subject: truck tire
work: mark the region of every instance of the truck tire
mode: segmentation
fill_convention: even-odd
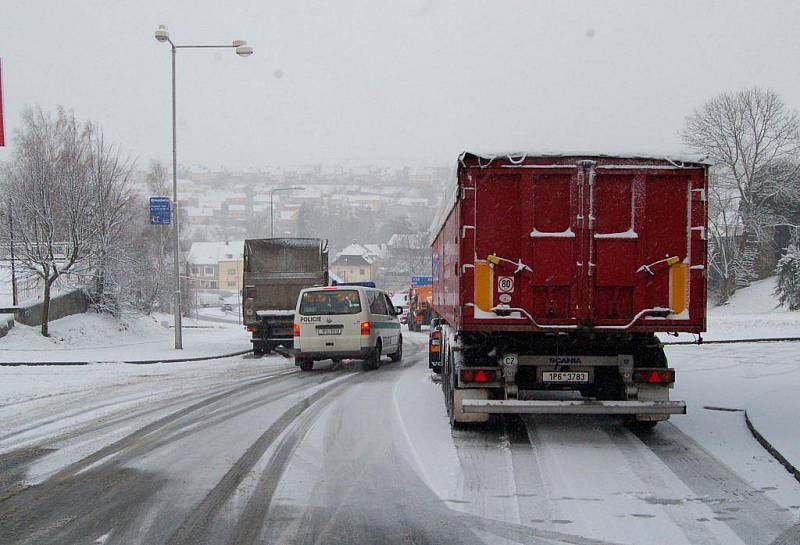
[[[362,370],[367,371],[372,370],[376,370],[380,367],[381,347],[380,340],[376,345],[375,349],[371,355],[366,359],[362,361]]]
[[[447,411],[449,423],[452,430],[462,430],[469,427],[469,424],[456,420],[455,415],[454,401],[455,393],[455,374],[449,368],[446,378],[444,375],[442,382],[447,384],[447,389],[445,394]]]
[[[402,357],[403,349],[403,345],[402,336],[400,336],[398,343],[398,347],[396,352],[390,355],[390,359],[392,362],[396,362],[401,361]]]
[[[656,426],[660,421],[642,421],[636,420],[635,416],[630,416],[625,419],[625,424],[627,428],[631,431],[635,433],[644,433],[644,434],[652,432]]]
[[[653,342],[640,347],[638,351],[634,354],[634,367],[668,368],[668,362],[662,344],[654,338]],[[626,427],[631,431],[635,433],[644,434],[651,433],[655,428],[659,421],[643,421],[637,420],[635,416],[628,416],[624,422]]]
[[[296,359],[296,362],[300,368],[301,372],[307,372],[312,371],[313,367],[313,360],[303,358],[305,359]]]
[[[260,357],[264,355],[264,348],[262,344],[260,343],[253,343],[253,350],[254,356]]]

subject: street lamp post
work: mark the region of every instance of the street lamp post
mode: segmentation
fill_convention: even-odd
[[[161,24],[155,33],[156,40],[160,42],[167,42],[171,45],[172,91],[172,156],[173,190],[172,214],[174,245],[174,274],[175,284],[174,303],[175,349],[182,349],[181,297],[179,263],[180,259],[179,242],[179,222],[177,188],[177,162],[176,139],[176,53],[177,49],[200,49],[233,48],[236,54],[242,57],[247,57],[253,54],[253,48],[249,46],[242,40],[234,40],[231,45],[177,45],[170,38],[168,28]]]
[[[274,238],[274,230],[273,207],[273,194],[278,191],[304,190],[306,188],[303,186],[292,186],[294,187],[276,188],[272,188],[270,191],[270,238]]]

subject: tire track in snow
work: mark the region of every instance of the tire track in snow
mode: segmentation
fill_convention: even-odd
[[[134,395],[124,401],[132,405],[98,417],[102,422],[95,421],[83,424],[57,435],[48,437],[47,444],[71,439],[87,433],[110,427],[175,406],[192,399],[203,399],[214,392],[226,391],[232,387],[241,386],[254,382],[272,378],[277,379],[286,374],[292,375],[299,372],[292,370],[285,370],[264,376],[249,378],[211,387],[199,392],[195,390],[175,396],[156,400],[157,406],[147,402],[150,398],[160,395],[164,392],[158,392],[145,395]],[[36,421],[25,427],[17,429],[0,437],[0,443],[23,434],[60,422],[66,422],[75,417],[88,413],[119,405],[121,400],[109,396],[109,401],[96,405],[80,408],[67,413],[62,413],[55,417]],[[143,403],[147,403],[147,408],[142,411],[136,411]],[[84,402],[80,398],[76,403]],[[51,414],[53,409],[48,408]]]
[[[644,434],[638,437],[665,465],[699,497],[718,498],[723,521],[746,545],[768,545],[793,526],[792,516],[784,511],[779,505],[766,496],[763,491],[755,488],[710,454],[691,438],[671,424],[665,423],[651,434]]]
[[[601,429],[620,445],[620,451],[634,473],[640,481],[646,485],[650,491],[659,491],[652,495],[651,502],[664,504],[664,512],[681,531],[689,543],[701,543],[705,545],[727,545],[712,534],[713,533],[695,518],[691,513],[681,509],[670,509],[671,505],[681,505],[688,500],[677,499],[675,493],[662,476],[664,472],[662,468],[655,467],[646,455],[652,452],[642,453],[642,441],[632,432],[622,427],[623,426],[601,425]],[[715,498],[709,497],[703,503],[711,504],[715,502]],[[660,427],[651,433],[659,433]],[[658,425],[662,427],[670,424],[663,423]]]
[[[243,454],[217,484],[191,512],[181,525],[166,540],[167,545],[196,545],[207,543],[210,528],[225,503],[275,440],[300,416],[308,409],[327,395],[343,388],[345,384],[339,382],[323,387],[304,399],[294,404],[277,419]]]
[[[0,503],[0,528],[5,534],[21,538],[15,542],[48,543],[58,544],[85,541],[87,536],[104,534],[113,529],[110,542],[128,543],[142,537],[136,519],[146,515],[153,503],[153,498],[166,482],[157,474],[128,468],[139,456],[189,435],[197,434],[205,429],[263,404],[348,376],[337,373],[321,373],[310,380],[305,379],[280,392],[271,392],[234,406],[212,411],[210,415],[193,413],[191,421],[179,418],[191,414],[183,409],[158,422],[162,426],[151,426],[144,435],[138,431],[115,444],[116,448],[83,459],[39,484],[17,491]],[[189,407],[196,412],[210,404],[207,400]],[[234,389],[238,393],[247,392],[256,385],[248,384],[248,388],[240,387]],[[104,518],[113,521],[113,525],[100,527]],[[229,396],[217,395],[211,401],[219,401]],[[178,434],[169,435],[169,426],[173,426]],[[31,541],[26,537],[34,534],[36,539]]]

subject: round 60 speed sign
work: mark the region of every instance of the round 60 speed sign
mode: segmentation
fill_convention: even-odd
[[[498,279],[498,292],[503,293],[512,293],[514,290],[514,277],[508,276],[499,276]]]

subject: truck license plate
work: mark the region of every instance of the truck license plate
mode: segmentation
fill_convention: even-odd
[[[548,371],[542,373],[542,383],[589,383],[589,372],[561,371],[553,371],[547,372]]]
[[[318,335],[340,335],[343,329],[339,328],[318,328],[317,331]]]

